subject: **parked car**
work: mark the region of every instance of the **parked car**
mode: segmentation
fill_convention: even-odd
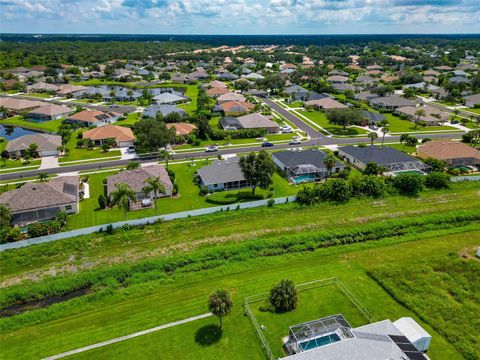
[[[289,142],[289,145],[296,145],[301,144],[301,143],[300,139],[296,138],[292,138]]]
[[[290,126],[286,125],[284,127],[283,125],[280,129],[281,132],[284,133],[292,133],[293,131],[293,130]]]
[[[264,147],[270,147],[274,146],[274,144],[270,142],[263,142],[261,146]]]
[[[459,124],[459,121],[455,120],[451,120],[451,124]]]
[[[205,152],[214,152],[218,151],[218,146],[214,145],[211,145],[205,148]]]
[[[128,147],[127,150],[128,153],[135,153],[135,147],[132,145]]]

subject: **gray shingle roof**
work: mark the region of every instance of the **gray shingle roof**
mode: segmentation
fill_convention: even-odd
[[[318,150],[305,150],[303,151],[286,151],[276,152],[272,154],[272,157],[275,158],[282,163],[285,167],[290,168],[297,167],[303,165],[313,165],[320,170],[327,171],[323,161],[326,156],[325,152]],[[335,167],[344,167],[344,165],[339,161],[337,161]]]
[[[216,160],[210,165],[200,168],[197,172],[200,177],[205,185],[211,185],[219,183],[223,183],[237,181],[241,181],[245,180],[243,173],[239,165],[239,158],[232,158],[234,159],[222,160]]]
[[[363,163],[367,164],[372,162],[381,165],[386,165],[396,163],[418,161],[417,159],[403,152],[387,146],[385,147],[367,146],[363,147],[351,146],[339,147],[339,150],[349,155]]]
[[[124,170],[117,174],[111,176],[107,178],[107,193],[110,195],[115,189],[115,184],[120,183],[127,183],[134,191],[138,193],[142,191],[145,186],[145,180],[151,177],[159,177],[161,182],[165,188],[172,190],[173,186],[166,170],[164,166],[160,165],[152,165],[132,170]]]
[[[61,136],[57,135],[45,134],[32,134],[28,135],[25,135],[9,141],[6,147],[7,151],[11,152],[24,150],[28,148],[30,144],[35,144],[38,146],[37,151],[39,152],[52,151],[57,149],[62,144],[62,140]]]

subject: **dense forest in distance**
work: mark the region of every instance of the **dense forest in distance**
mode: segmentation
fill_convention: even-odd
[[[276,36],[170,36],[164,41],[156,40],[163,35],[151,35],[151,41],[142,41],[146,35],[46,35],[35,38],[31,35],[0,34],[0,69],[11,69],[19,66],[26,67],[41,65],[56,67],[60,64],[69,64],[88,67],[117,59],[140,60],[167,60],[208,61],[233,55],[228,51],[213,51],[209,53],[194,54],[192,50],[220,45],[231,45],[238,44],[240,40],[244,41],[243,45],[256,41],[260,44],[273,44],[280,38]],[[414,61],[412,63],[434,65],[455,63],[469,51],[480,52],[480,36],[472,35],[436,35],[414,35],[368,35],[349,36],[317,35],[315,36],[290,36],[282,37],[282,42],[293,46],[288,53],[281,48],[276,49],[273,53],[266,53],[249,49],[242,50],[242,57],[252,57],[258,61],[288,61],[296,63],[301,60],[302,56],[297,54],[304,54],[315,60],[320,58],[331,63],[343,63],[350,62],[347,56],[361,53],[363,60],[381,61],[384,53],[406,56]],[[448,50],[446,55],[435,58],[427,57],[423,54],[437,49]],[[336,38],[336,44],[328,43],[331,38]],[[196,38],[197,42],[186,42],[187,39],[192,40]],[[300,59],[291,59],[297,55]]]

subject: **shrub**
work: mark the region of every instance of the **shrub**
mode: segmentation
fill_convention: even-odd
[[[112,235],[114,232],[113,226],[110,224],[108,225],[107,225],[106,229],[106,233],[110,235]]]
[[[449,187],[450,180],[450,176],[448,174],[441,172],[430,172],[425,178],[425,183],[426,187],[434,189],[445,189]]]
[[[267,206],[269,207],[273,207],[274,203],[275,205],[275,200],[273,199],[269,199],[267,202]]]
[[[406,173],[402,174],[398,174],[393,180],[393,186],[397,189],[400,194],[410,196],[416,196],[420,193],[423,188],[423,183],[424,183],[422,175],[413,173]]]
[[[349,184],[346,180],[338,178],[339,179],[329,179],[321,186],[320,191],[320,197],[324,200],[328,201],[332,201],[342,203],[346,202],[350,199],[351,195],[351,189]]]
[[[352,186],[352,191],[353,193],[361,196],[362,195],[369,197],[377,198],[381,197],[385,194],[386,188],[384,178],[372,175],[367,175],[369,176],[364,176],[360,177],[359,181]]]
[[[292,310],[296,308],[298,302],[298,298],[294,283],[290,280],[281,280],[280,283],[275,286],[271,289],[269,299],[271,304],[276,312],[287,312]]]
[[[208,194],[208,188],[205,186],[201,186],[200,189],[200,195],[204,196]]]
[[[107,204],[107,202],[105,196],[102,194],[101,193],[98,197],[98,202],[100,209],[105,209]]]

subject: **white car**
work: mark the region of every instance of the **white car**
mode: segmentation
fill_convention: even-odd
[[[212,146],[209,146],[205,148],[205,152],[214,152],[218,151],[218,146],[214,145],[210,145]]]
[[[286,133],[292,133],[293,131],[293,130],[290,126],[286,125],[284,126],[283,126],[280,128],[281,132]]]
[[[289,142],[289,145],[296,145],[301,144],[301,143],[300,139],[296,138],[292,138]]]

